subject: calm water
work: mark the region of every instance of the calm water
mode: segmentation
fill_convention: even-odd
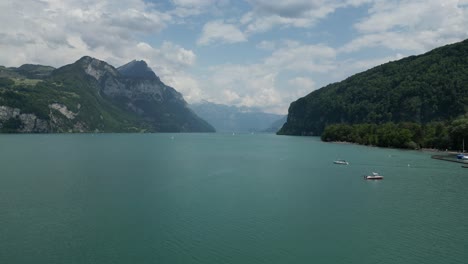
[[[429,153],[373,148],[353,145],[322,143],[316,138],[261,135],[184,134],[102,134],[98,135],[0,135],[0,263],[136,263],[348,263],[468,263],[468,169],[462,169],[459,164],[432,160]],[[386,177],[383,181],[363,181],[362,175],[376,170]],[[333,165],[332,161],[339,158],[350,160],[350,166]]]

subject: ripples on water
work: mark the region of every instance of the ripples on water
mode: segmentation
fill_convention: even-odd
[[[428,153],[338,144],[322,143],[317,138],[264,135],[182,134],[108,134],[104,135],[0,135],[0,152],[0,263],[360,263],[465,263],[468,258],[468,224],[467,171],[456,164],[431,159]],[[376,171],[385,176],[384,181],[364,181],[361,176]],[[334,159],[347,159],[351,165],[343,166],[331,164]]]

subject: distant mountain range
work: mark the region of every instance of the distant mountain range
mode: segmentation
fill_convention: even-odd
[[[214,128],[208,123],[199,117],[191,110],[181,94],[171,87],[165,85],[147,65],[144,61],[133,61],[118,68],[97,59],[86,56],[73,63],[56,69],[48,66],[26,64],[17,68],[7,68],[0,65],[0,131],[17,133],[80,132],[215,132]]]
[[[282,125],[281,120],[285,120],[285,116],[281,115],[263,112],[255,108],[230,106],[221,104],[218,104],[206,101],[202,101],[202,102],[190,105],[194,112],[202,118],[214,126],[217,132],[234,132],[238,133],[253,132],[268,132],[275,133]]]
[[[286,122],[287,120],[287,115],[284,115],[279,119],[271,124],[268,128],[262,131],[262,132],[269,133],[275,133],[279,131]]]
[[[468,40],[438,48],[419,56],[411,56],[397,61],[386,63],[350,77],[343,81],[325,86],[294,102],[290,106],[287,121],[278,133],[290,135],[320,135],[327,126],[334,124],[376,124],[410,122],[421,124],[440,121],[449,121],[468,112]]]

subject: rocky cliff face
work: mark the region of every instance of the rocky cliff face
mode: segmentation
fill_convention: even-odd
[[[83,69],[85,73],[93,77],[98,81],[100,82],[105,78],[110,77],[114,77],[114,78],[118,76],[118,73],[115,68],[103,61],[86,56],[77,61],[76,63],[80,65]]]
[[[21,113],[20,109],[16,108],[12,108],[7,106],[0,106],[0,131],[8,132],[12,132],[15,130],[22,133],[45,133],[50,131],[50,126],[48,121],[38,118],[35,114]]]
[[[50,72],[50,68],[35,65],[22,68],[27,74],[23,74],[9,68],[3,68],[0,77],[0,104],[1,108],[0,127],[3,132],[140,132],[214,132],[213,127],[193,113],[188,107],[182,95],[172,88],[163,83],[144,61],[133,61],[117,69],[105,62],[86,56],[74,63],[57,69]],[[28,69],[32,72],[30,76],[46,76],[42,81],[36,80],[27,81]],[[24,77],[25,81],[19,84],[12,80],[18,76]]]
[[[124,76],[132,78],[141,79],[159,79],[155,73],[148,66],[146,62],[142,60],[138,61],[134,60],[124,65],[119,67],[117,70]]]
[[[31,113],[22,113],[21,109],[4,106],[0,106],[0,131],[11,133],[15,132],[26,133],[39,133],[62,132],[86,132],[87,129],[86,125],[79,121],[74,120],[77,114],[67,109],[66,105],[55,103],[49,105],[50,112],[47,119],[42,119]],[[73,124],[71,128],[64,129],[69,123]]]
[[[147,65],[145,61],[133,61],[122,66],[117,69],[124,79],[127,89],[131,90],[130,96],[127,97],[130,99],[151,99],[159,102],[166,101],[179,101],[183,105],[187,105],[181,94],[171,87],[165,85]]]

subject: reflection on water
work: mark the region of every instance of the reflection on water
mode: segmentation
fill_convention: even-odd
[[[467,226],[468,203],[466,170],[455,164],[430,159],[429,153],[365,147],[356,145],[323,143],[316,138],[250,134],[163,134],[98,134],[94,135],[0,135],[0,249],[0,263],[309,263],[463,263],[468,257]],[[381,181],[365,181],[362,176],[375,171],[386,177]],[[349,166],[339,166],[332,163],[338,156],[350,162]]]

